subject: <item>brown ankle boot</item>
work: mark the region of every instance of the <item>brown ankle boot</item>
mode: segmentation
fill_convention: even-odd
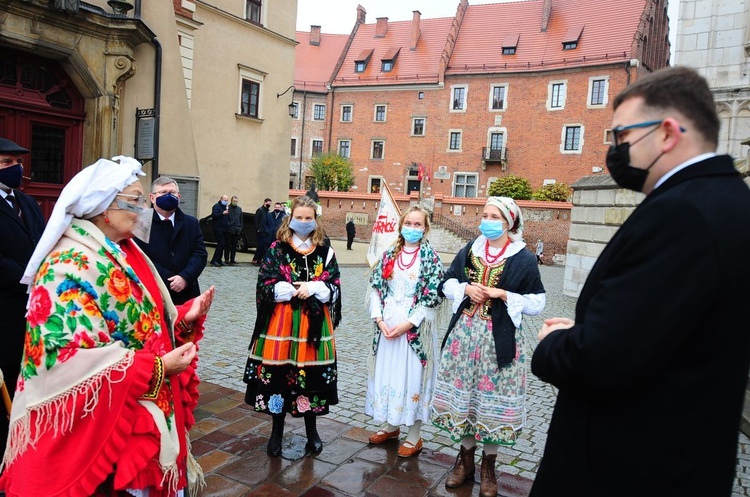
[[[466,449],[462,446],[460,446],[460,451],[457,456],[454,466],[449,473],[445,483],[446,488],[455,488],[461,486],[467,479],[472,480],[474,476],[475,470],[474,453],[475,455],[476,445],[470,449]]]
[[[496,454],[487,455],[483,450],[480,473],[481,480],[479,497],[496,497],[497,495],[498,488],[495,470]]]

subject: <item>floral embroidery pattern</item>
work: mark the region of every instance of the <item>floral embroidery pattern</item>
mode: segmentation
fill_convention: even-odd
[[[281,413],[283,408],[284,402],[283,397],[279,394],[274,394],[270,396],[268,404],[268,408],[271,413],[276,414]]]

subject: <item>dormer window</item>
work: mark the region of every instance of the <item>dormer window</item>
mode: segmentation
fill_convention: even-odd
[[[381,60],[382,64],[381,69],[382,72],[388,72],[392,71],[395,64],[395,61],[400,51],[400,47],[398,48],[393,48],[389,49],[387,53],[383,56]]]
[[[367,49],[362,51],[360,55],[354,60],[355,66],[355,73],[361,73],[365,72],[368,63],[373,53],[373,49]]]
[[[562,41],[563,50],[572,50],[577,48],[580,37],[584,26],[582,25],[579,25],[570,27]]]
[[[512,55],[516,53],[516,49],[518,44],[519,37],[520,37],[519,33],[509,33],[504,37],[502,45],[502,51],[503,55]]]

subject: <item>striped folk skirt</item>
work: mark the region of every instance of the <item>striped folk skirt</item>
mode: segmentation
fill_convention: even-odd
[[[327,414],[330,406],[338,403],[337,388],[337,370],[333,329],[328,308],[324,306],[325,317],[323,321],[320,343],[316,346],[307,340],[309,327],[307,313],[301,309],[293,309],[290,303],[276,303],[267,330],[251,344],[243,380],[247,385],[245,402],[254,407],[254,411],[272,414],[290,413],[295,417]]]

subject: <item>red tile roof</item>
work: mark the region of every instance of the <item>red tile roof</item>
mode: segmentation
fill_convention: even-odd
[[[310,91],[326,93],[326,83],[331,80],[332,73],[348,39],[349,35],[328,34],[321,33],[319,46],[309,44],[310,32],[297,31],[296,39],[299,44],[295,47],[295,60],[294,83],[296,90],[301,91],[305,90]]]
[[[609,61],[626,61],[637,56],[632,50],[633,43],[644,8],[650,0],[553,0],[547,32],[541,32],[543,0],[527,0],[516,2],[468,6],[446,74],[459,74],[530,71],[563,67],[568,64],[583,65],[594,65]],[[576,49],[563,51],[562,43],[571,28],[584,27]],[[502,55],[502,49],[506,36],[520,32],[515,55]]]
[[[343,64],[334,82],[334,86],[388,85],[410,83],[435,83],[439,81],[440,61],[453,19],[449,18],[420,19],[421,34],[415,51],[410,50],[412,21],[389,22],[386,36],[379,38],[375,38],[376,24],[361,24]],[[375,50],[364,73],[355,73],[354,63],[360,53],[371,49]],[[381,71],[381,62],[392,50],[400,48],[393,70],[385,73]]]

